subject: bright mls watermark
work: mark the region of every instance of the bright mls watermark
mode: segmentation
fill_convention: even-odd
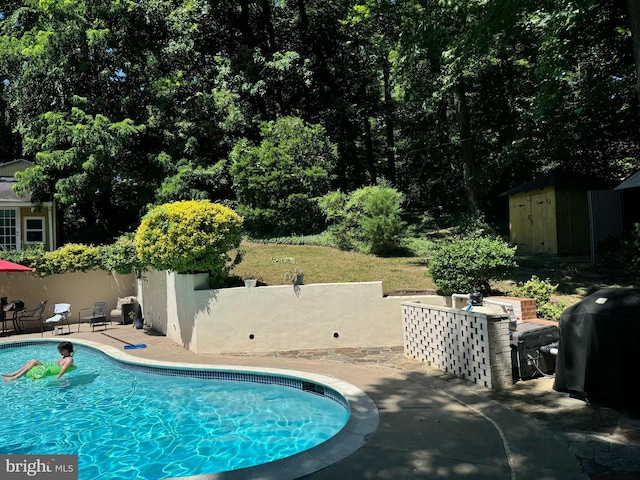
[[[0,479],[7,480],[42,479],[59,480],[78,480],[78,455],[0,455]]]

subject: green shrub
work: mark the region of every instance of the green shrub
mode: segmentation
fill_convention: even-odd
[[[128,233],[118,237],[113,244],[100,247],[100,253],[103,269],[109,272],[115,272],[119,274],[127,274],[134,273],[139,274],[144,267],[137,253],[135,242],[135,233]]]
[[[537,316],[549,320],[558,320],[565,307],[560,304],[551,303],[551,297],[556,291],[559,285],[553,285],[548,279],[544,280],[540,280],[537,276],[533,275],[530,280],[522,284],[517,285],[509,291],[509,295],[516,297],[529,298],[535,299]]]
[[[158,270],[172,270],[178,273],[208,272],[214,284],[223,284],[233,264],[227,252],[238,248],[241,240],[242,218],[229,208],[203,200],[199,201],[183,201],[160,205],[151,209],[144,217],[135,235],[135,244],[139,256],[144,265],[149,265]]]
[[[475,215],[470,215],[467,213],[458,213],[452,221],[456,226],[457,234],[461,236],[474,236],[478,237],[482,236],[487,237],[493,237],[497,236],[497,232],[486,220],[483,214]]]
[[[278,236],[307,233],[316,233],[324,229],[323,216],[316,199],[329,191],[333,172],[337,157],[336,148],[321,125],[311,125],[296,117],[285,117],[260,124],[262,140],[257,146],[245,139],[240,139],[229,154],[230,164],[229,171],[233,181],[233,188],[238,200],[238,212],[245,217],[245,228],[253,234],[269,233]]]
[[[537,316],[547,320],[558,321],[561,315],[567,307],[565,303],[558,303],[551,302],[544,304],[537,308]]]
[[[414,237],[408,237],[403,240],[403,245],[407,251],[411,252],[412,256],[422,257],[426,257],[430,256],[436,247],[436,243],[432,240],[426,238]]]
[[[44,255],[44,261],[38,268],[39,274],[62,274],[77,271],[88,271],[102,268],[100,249],[98,246],[69,243],[54,251],[48,252]]]
[[[338,191],[330,193],[321,199],[320,204],[329,222],[331,223],[330,232],[335,239],[335,243],[342,249],[354,249],[378,255],[385,255],[398,250],[402,243],[406,227],[405,222],[401,219],[403,195],[384,181],[379,184],[358,189],[347,196]]]
[[[535,299],[537,305],[543,305],[550,302],[552,294],[556,292],[558,285],[554,285],[550,283],[549,279],[541,280],[535,275],[533,275],[530,280],[522,284],[518,284],[509,291],[509,295],[517,297],[530,298]]]
[[[489,294],[491,290],[490,281],[502,280],[508,277],[515,266],[514,256],[515,249],[499,238],[474,237],[463,239],[459,239],[436,245],[433,255],[429,261],[428,273],[433,279],[441,295],[450,295],[454,293],[465,293],[480,292],[484,294]]]
[[[2,250],[1,253],[2,258],[34,269],[34,275],[39,276],[44,276],[49,275],[48,269],[44,267],[46,263],[45,259],[46,251],[43,244],[38,244],[21,250]]]

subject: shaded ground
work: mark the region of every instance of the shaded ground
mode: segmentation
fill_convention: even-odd
[[[493,288],[505,294],[517,283],[523,283],[531,279],[534,275],[543,280],[549,280],[552,284],[558,285],[557,294],[552,296],[552,302],[565,302],[568,306],[579,301],[586,296],[602,288],[611,287],[623,287],[637,285],[640,280],[637,274],[632,276],[618,265],[603,263],[595,265],[591,263],[590,257],[580,257],[546,256],[539,255],[535,256],[521,256],[516,259],[518,265],[510,279],[495,284]]]

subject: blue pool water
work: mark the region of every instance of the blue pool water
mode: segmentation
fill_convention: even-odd
[[[220,472],[253,466],[283,458],[313,447],[335,435],[347,422],[349,414],[345,406],[330,398],[287,386],[225,380],[163,375],[121,367],[99,351],[77,345],[74,360],[78,369],[57,380],[52,377],[34,381],[24,378],[11,382],[0,382],[0,417],[3,421],[0,437],[0,454],[79,454],[79,479],[154,479]],[[58,356],[55,342],[0,350],[0,369],[4,373],[13,371],[30,359],[56,360]]]

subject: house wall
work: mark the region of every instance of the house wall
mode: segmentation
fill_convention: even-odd
[[[78,311],[82,308],[91,306],[94,301],[107,301],[109,311],[115,307],[118,297],[135,295],[136,283],[135,275],[129,275],[109,274],[100,270],[86,272],[75,272],[62,275],[53,275],[45,277],[38,277],[26,272],[0,273],[0,297],[7,297],[8,301],[16,299],[24,301],[26,308],[34,308],[40,301],[48,300],[45,319],[51,314],[54,303],[71,303],[71,310],[70,323],[76,323],[78,318]],[[34,330],[40,330],[40,325],[33,325]]]
[[[29,200],[18,197],[12,189],[15,184],[14,174],[33,166],[31,162],[21,159],[0,164],[0,178],[2,182],[0,186],[1,193],[0,210],[10,210],[12,218],[14,211],[16,220],[15,231],[15,236],[5,231],[5,235],[12,235],[6,239],[6,247],[13,248],[24,249],[37,244],[43,244],[46,250],[51,251],[58,247],[57,213],[53,201],[42,202],[39,206]],[[44,223],[44,238],[36,242],[28,240],[24,221],[29,218],[41,218]]]
[[[32,218],[40,218],[44,219],[44,246],[46,251],[52,251],[57,248],[56,241],[57,236],[55,232],[56,218],[56,213],[50,201],[40,207],[30,206],[23,206],[19,208],[20,222],[20,241],[22,250],[36,244],[27,242],[25,223],[25,219]]]
[[[510,240],[518,245],[518,252],[525,254],[558,254],[557,233],[557,201],[555,188],[551,186],[540,190],[536,190],[520,193],[510,196],[509,205]]]
[[[176,274],[172,272],[147,272],[141,278],[139,296],[143,303],[145,323],[187,348],[199,354],[242,352],[254,353],[306,349],[322,349],[369,346],[394,346],[403,345],[401,303],[406,301],[427,302],[444,306],[445,298],[438,296],[383,297],[382,282],[372,282],[246,287],[211,290],[206,287],[206,276]]]

